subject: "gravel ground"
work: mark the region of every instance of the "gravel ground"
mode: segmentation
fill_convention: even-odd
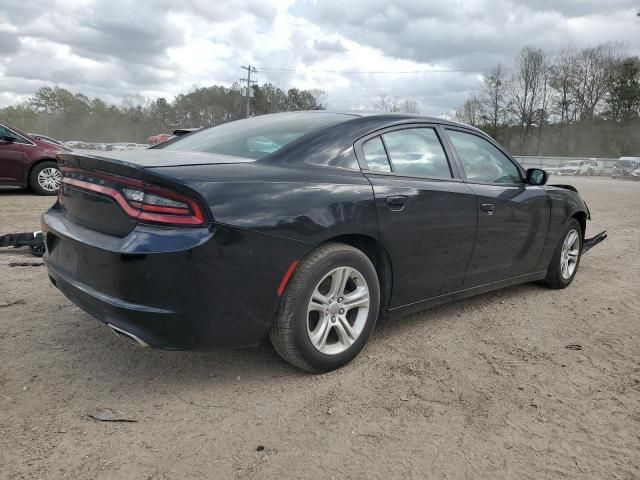
[[[590,206],[594,219],[589,228],[591,234],[607,228],[611,238],[584,257],[574,283],[564,291],[551,291],[533,284],[510,288],[428,311],[390,324],[376,332],[364,352],[348,367],[324,376],[302,374],[282,362],[270,347],[197,353],[145,350],[119,338],[72,304],[48,282],[43,267],[8,267],[10,261],[35,260],[19,250],[0,251],[0,478],[151,478],[523,478],[640,479],[640,184],[609,179],[554,179],[550,182],[575,183]],[[6,189],[0,192],[0,232],[38,229],[39,215],[53,200]],[[98,408],[116,409],[136,423],[100,422],[88,416]],[[565,348],[573,343],[582,346],[581,350]]]

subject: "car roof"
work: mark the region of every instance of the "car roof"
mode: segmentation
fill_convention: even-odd
[[[438,117],[428,116],[398,112],[393,112],[369,110],[306,110],[303,112],[331,113],[371,119],[378,119],[391,122],[398,121],[412,121],[433,123],[465,128],[483,133],[480,129],[463,123]],[[292,113],[296,112],[280,112],[273,115]]]
[[[419,127],[415,124],[438,124],[447,126],[460,127],[478,134],[484,137],[491,138],[479,129],[464,124],[439,118],[403,113],[390,112],[318,110],[316,111],[298,111],[268,114],[273,117],[281,117],[288,116],[292,118],[301,113],[315,115],[329,114],[338,116],[343,115],[344,119],[330,125],[322,127],[304,134],[275,152],[260,159],[259,162],[292,163],[299,163],[299,159],[304,158],[306,163],[318,165],[331,165],[352,168],[352,164],[356,162],[353,146],[356,140],[384,129],[392,127]],[[340,151],[338,155],[332,154]]]

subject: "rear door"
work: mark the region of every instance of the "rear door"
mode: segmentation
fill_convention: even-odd
[[[24,145],[22,137],[18,137],[15,133],[0,124],[0,183],[15,185],[19,185],[23,182],[25,173],[24,156]],[[17,141],[11,142],[6,142],[1,139],[6,136],[17,138]]]
[[[546,192],[543,187],[526,185],[521,168],[495,144],[477,133],[463,129],[447,128],[446,133],[468,185],[475,193],[477,200],[478,224],[477,239],[465,282],[465,288],[488,284],[534,272],[546,240],[550,215],[550,207]]]
[[[356,151],[364,172],[373,186],[379,227],[379,237],[391,256],[393,276],[392,308],[427,299],[455,291],[461,288],[474,243],[477,218],[475,195],[469,186],[462,182],[455,164],[451,163],[441,140],[439,127],[428,124],[413,124],[389,128],[370,135],[356,142]]]

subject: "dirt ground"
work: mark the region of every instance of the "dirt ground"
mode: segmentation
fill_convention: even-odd
[[[521,478],[639,479],[640,471],[640,184],[610,179],[560,179],[577,185],[592,210],[591,235],[606,228],[611,238],[584,257],[574,283],[564,291],[551,291],[533,284],[510,288],[418,314],[377,330],[364,352],[351,365],[329,375],[306,375],[284,364],[270,347],[200,353],[144,350],[113,335],[107,328],[78,309],[49,284],[43,266],[9,267],[9,261],[38,260],[20,251],[0,251],[0,478],[108,479],[257,478]],[[39,215],[53,200],[7,189],[0,193],[0,232],[38,229]],[[135,424],[99,422],[88,415],[97,408],[112,408],[135,420]],[[581,351],[566,348],[573,343],[582,346]]]

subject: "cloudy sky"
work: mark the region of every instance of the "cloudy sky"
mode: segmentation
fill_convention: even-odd
[[[258,82],[271,82],[283,88],[320,88],[327,91],[330,109],[368,108],[379,94],[417,99],[424,114],[439,115],[455,109],[479,83],[484,72],[499,61],[509,66],[518,49],[530,43],[553,52],[567,46],[581,47],[609,41],[623,42],[629,54],[640,55],[640,2],[636,0],[533,0],[525,2],[506,0],[273,0],[22,0],[14,2],[0,1],[0,15],[0,107],[21,102],[41,86],[55,84],[118,104],[124,95],[132,93],[169,98],[212,83],[231,84],[244,74],[240,65],[256,65]]]

